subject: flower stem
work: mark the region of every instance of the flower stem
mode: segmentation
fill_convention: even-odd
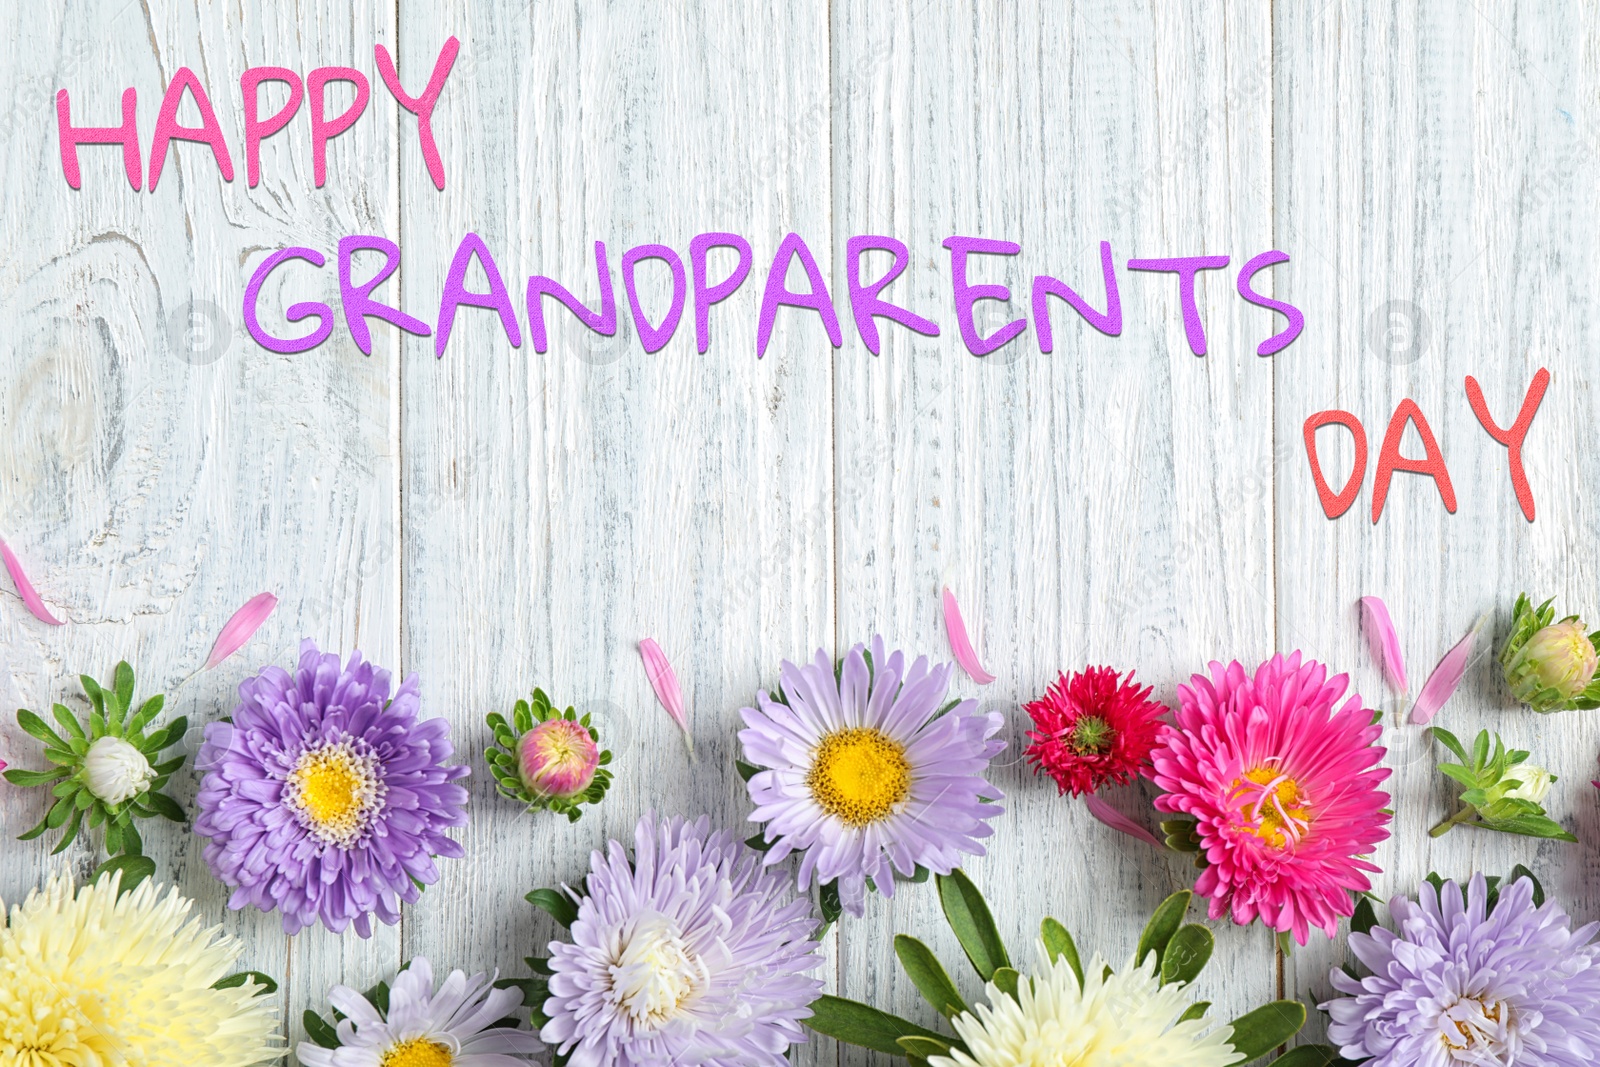
[[[1466,822],[1477,815],[1476,809],[1469,805],[1464,807],[1454,815],[1434,826],[1429,832],[1431,837],[1440,837],[1456,825]]]

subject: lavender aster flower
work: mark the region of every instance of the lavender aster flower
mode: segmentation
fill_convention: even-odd
[[[806,1039],[798,1021],[808,1017],[822,984],[807,973],[821,965],[809,901],[795,898],[777,873],[763,871],[756,854],[728,831],[709,832],[709,819],[660,821],[647,814],[636,827],[634,856],[613,839],[604,855],[596,850],[570,933],[571,943],[551,943],[549,993],[541,1039],[558,1047],[569,1067],[639,1067],[662,1064],[693,1064],[699,1067],[787,1067],[786,1049]]]
[[[197,763],[207,769],[197,800],[196,833],[210,838],[203,855],[216,877],[233,888],[230,908],[282,909],[284,930],[291,935],[318,921],[337,933],[353,923],[360,936],[370,936],[372,914],[391,926],[398,920],[400,901],[415,902],[422,886],[438,880],[434,857],[460,858],[465,851],[444,832],[465,824],[467,792],[458,782],[470,769],[447,762],[453,753],[446,719],[416,720],[420,702],[415,674],[390,697],[391,675],[353,652],[345,666],[306,639],[294,675],[272,665],[239,685],[240,702],[229,722],[209,724]]]
[[[1321,1006],[1330,1014],[1329,1036],[1346,1059],[1366,1060],[1369,1067],[1446,1067],[1457,1063],[1482,1067],[1588,1067],[1600,1056],[1600,947],[1592,944],[1596,923],[1573,931],[1567,914],[1554,901],[1535,906],[1533,880],[1523,877],[1503,887],[1491,908],[1484,876],[1475,874],[1465,892],[1455,882],[1445,882],[1441,891],[1424,883],[1417,902],[1401,896],[1389,902],[1398,933],[1380,927],[1350,936],[1350,948],[1373,975],[1357,980],[1338,968],[1331,973],[1334,987],[1346,995]]]
[[[765,824],[769,865],[802,851],[798,886],[837,881],[843,908],[858,916],[863,912],[867,879],[887,897],[893,894],[894,870],[910,877],[918,867],[948,875],[966,855],[984,855],[980,840],[993,832],[987,821],[1002,813],[1002,793],[982,777],[990,761],[1006,744],[992,739],[1004,723],[1000,713],[980,713],[974,700],[945,704],[952,666],[931,667],[924,656],[908,666],[903,652],[886,653],[882,638],[872,638],[870,654],[859,643],[845,656],[836,673],[834,664],[821,650],[810,665],[782,664],[779,694],[758,693],[757,707],[741,709],[747,728],[739,733],[746,761],[762,769],[748,780],[748,791],[757,806],[749,819]]]

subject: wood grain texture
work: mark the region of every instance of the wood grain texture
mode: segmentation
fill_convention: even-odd
[[[363,987],[419,954],[443,968],[521,970],[556,931],[522,895],[583,878],[591,852],[654,808],[742,829],[750,804],[733,768],[739,708],[775,679],[779,662],[870,638],[944,657],[939,587],[957,591],[995,684],[955,688],[1008,717],[998,781],[1009,797],[988,856],[970,865],[1019,961],[1048,914],[1120,965],[1154,904],[1194,879],[1187,862],[1129,845],[1027,770],[1022,703],[1068,668],[1134,665],[1162,699],[1209,660],[1301,649],[1343,671],[1386,712],[1397,820],[1378,890],[1528,862],[1583,921],[1600,917],[1594,718],[1517,711],[1485,657],[1440,720],[1463,734],[1494,725],[1563,775],[1551,808],[1586,844],[1545,844],[1466,831],[1426,837],[1451,800],[1424,736],[1383,688],[1354,616],[1361,594],[1389,601],[1416,686],[1479,612],[1493,611],[1497,645],[1519,589],[1595,613],[1595,362],[1596,14],[1583,4],[1150,3],[915,0],[425,3],[165,6],[98,0],[68,9],[0,13],[0,304],[9,316],[0,379],[0,528],[69,626],[46,630],[11,595],[0,597],[0,708],[45,706],[127,657],[150,688],[178,685],[234,608],[265,588],[283,602],[245,653],[180,688],[168,705],[197,726],[228,714],[237,681],[265,661],[288,665],[302,635],[422,677],[424,714],[445,715],[474,776],[466,858],[375,939],[281,934],[276,918],[229,911],[193,837],[172,826],[146,835],[164,874],[248,945],[248,964],[285,977],[286,1037],[336,980]],[[481,235],[511,290],[524,340],[513,349],[490,311],[461,309],[446,353],[380,324],[365,358],[341,329],[314,353],[275,357],[239,325],[243,284],[271,250],[367,232],[400,241],[404,266],[378,294],[432,322],[450,260],[465,233]],[[620,772],[607,804],[572,826],[497,798],[483,769],[484,718],[537,686],[595,716]],[[1461,506],[1448,516],[1426,479],[1398,473],[1381,523],[1367,520],[1372,480],[1344,519],[1321,515],[1300,442],[1305,416],[1335,406],[1360,415],[1375,451],[1396,402],[1418,401],[1444,447]],[[127,189],[116,149],[84,148],[81,192],[61,179],[52,99],[67,86],[79,121],[109,122],[122,88],[137,85],[146,153],[162,87],[187,64],[212,92],[240,174],[223,184],[204,146],[176,143],[155,194]],[[712,313],[712,349],[696,352],[692,305],[663,351],[644,354],[619,277],[623,251],[713,230],[741,232],[755,247],[750,278]],[[329,148],[329,185],[313,187],[306,113],[263,148],[263,184],[246,187],[237,81],[246,66],[356,66],[373,82],[368,114]],[[961,345],[943,239],[955,234],[1019,241],[1018,257],[973,257],[972,280],[1008,284],[1011,302],[978,305],[983,333],[1026,315],[1032,276],[1053,274],[1103,306],[1098,242],[1114,247],[1125,326],[1106,338],[1054,301],[1055,352],[1041,354],[1034,329],[982,360]],[[828,990],[931,1022],[892,958],[891,933],[912,930],[956,963],[932,886],[911,886],[828,935]],[[1205,985],[1223,1019],[1283,992],[1315,1005],[1345,947],[1319,941],[1283,960],[1262,930],[1214,925],[1219,948]],[[913,261],[888,297],[940,322],[938,339],[887,326],[876,358],[851,328],[846,239],[871,232],[905,240]],[[765,359],[754,358],[761,289],[778,241],[799,232],[826,271],[846,337],[835,351],[810,313],[782,310]],[[1470,413],[1461,380],[1471,372],[1507,422],[1539,365],[1556,376],[1525,447],[1539,520],[1517,512],[1504,458]],[[371,45],[385,42],[414,93],[449,35],[463,47],[433,122],[449,183],[429,182],[415,129],[378,80]],[[606,242],[621,328],[601,339],[548,299],[549,351],[534,352],[523,295],[529,274],[547,274],[593,304],[596,240]],[[1234,293],[1239,266],[1272,246],[1292,254],[1271,285],[1306,311],[1306,334],[1274,360],[1254,353],[1280,321]],[[1125,270],[1129,257],[1231,255],[1198,289],[1210,354],[1189,354],[1174,277]],[[684,679],[698,760],[653,698],[635,643],[656,637]],[[0,900],[16,901],[57,866],[44,845],[0,845]],[[338,298],[334,271],[301,264],[276,274],[262,306]],[[2,789],[0,826],[8,838],[38,821],[44,798]],[[796,1054],[797,1064],[859,1065],[883,1059],[818,1040]],[[646,261],[637,282],[653,320],[670,302],[667,269]],[[33,746],[0,716],[0,760],[35,766]],[[82,843],[63,858],[81,876],[97,859]]]

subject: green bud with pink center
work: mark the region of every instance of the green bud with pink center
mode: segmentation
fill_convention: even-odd
[[[1549,712],[1600,707],[1600,685],[1595,678],[1600,659],[1595,640],[1598,635],[1587,633],[1577,615],[1555,622],[1550,600],[1534,609],[1524,594],[1516,602],[1511,634],[1499,657],[1505,678],[1514,696],[1538,712]]]
[[[519,700],[508,717],[494,712],[486,717],[497,743],[485,753],[500,794],[524,803],[531,810],[549,810],[564,814],[574,822],[580,817],[582,805],[601,802],[609,785],[611,753],[600,747],[598,730],[592,726],[590,714],[579,716],[574,708],[556,709],[542,690],[535,689],[531,700]]]

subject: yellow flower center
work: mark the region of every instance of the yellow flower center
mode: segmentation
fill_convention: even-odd
[[[1502,1004],[1498,1002],[1489,1005],[1480,999],[1468,997],[1456,1002],[1445,1014],[1445,1020],[1449,1025],[1441,1036],[1446,1047],[1453,1049],[1489,1048],[1497,1044],[1498,1031],[1502,1015]],[[1452,1027],[1456,1033],[1450,1033]]]
[[[1292,841],[1298,843],[1310,828],[1310,808],[1301,795],[1298,784],[1293,778],[1271,767],[1262,766],[1246,772],[1243,780],[1235,782],[1235,791],[1249,797],[1244,809],[1245,815],[1255,823],[1252,832],[1272,846],[1282,849]]]
[[[814,799],[825,812],[854,827],[862,827],[889,816],[908,797],[911,781],[911,768],[902,746],[876,729],[855,727],[827,734],[819,744],[805,782]]]
[[[380,1062],[381,1067],[450,1067],[454,1061],[451,1051],[446,1045],[424,1038],[415,1038],[395,1044],[384,1054]]]
[[[312,835],[325,843],[347,848],[357,841],[380,809],[385,789],[378,776],[376,756],[357,752],[349,740],[309,749],[301,756],[286,780],[285,799]]]

